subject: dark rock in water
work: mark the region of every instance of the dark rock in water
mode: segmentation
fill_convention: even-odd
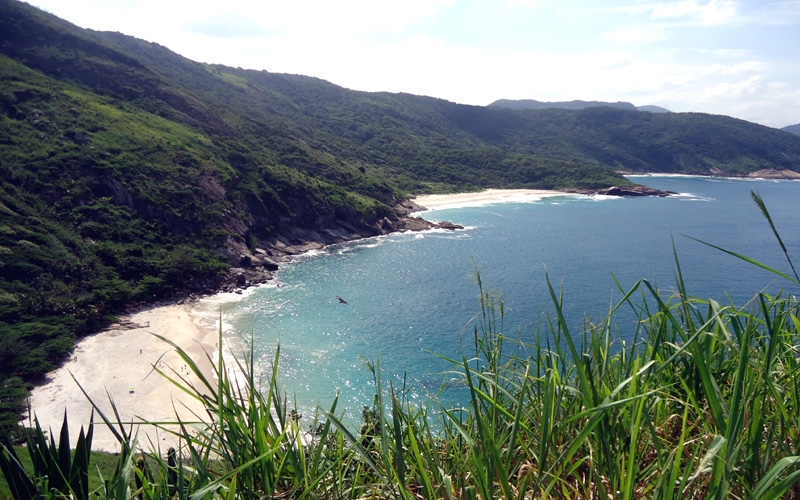
[[[396,224],[396,229],[402,231],[418,231],[430,229],[434,227],[434,224],[424,219],[417,217],[402,217]]]
[[[627,197],[642,196],[666,197],[667,196],[676,195],[677,193],[670,191],[663,191],[646,186],[638,185],[636,186],[625,186],[627,187],[614,186],[607,188],[595,190],[586,190],[582,189],[566,190],[569,192],[591,195],[601,195]]]
[[[439,229],[454,230],[460,229],[464,229],[464,227],[460,225],[448,221],[444,221],[439,223],[434,226]]]
[[[599,194],[604,194],[612,196],[651,196],[664,197],[677,194],[677,193],[655,189],[647,186],[619,187],[615,186],[606,189],[604,193],[600,190]]]

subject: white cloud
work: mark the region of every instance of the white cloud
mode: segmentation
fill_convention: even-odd
[[[708,101],[720,99],[737,99],[758,94],[762,89],[764,85],[763,77],[757,75],[751,75],[747,79],[734,82],[720,82],[704,89],[699,98],[702,101]]]
[[[779,0],[773,1],[765,2],[752,14],[756,22],[766,25],[775,25],[779,26],[788,25],[800,25],[800,1],[796,0]]]
[[[698,52],[709,53],[714,56],[717,57],[729,59],[742,59],[747,58],[752,56],[752,50],[748,49],[716,49],[711,51],[705,50],[698,50]]]
[[[213,15],[209,16],[205,19],[193,21],[186,23],[185,27],[188,31],[215,37],[227,38],[268,36],[274,34],[274,30],[265,27],[258,20],[243,16],[227,12],[220,15]]]
[[[327,0],[310,0],[258,2],[259,13],[266,22],[278,27],[283,27],[285,31],[300,31],[307,32],[312,30],[323,33],[336,33],[340,35],[346,35],[353,32],[360,33],[398,30],[408,25],[432,16],[441,9],[454,4],[455,0],[397,0],[378,2],[370,0],[342,0],[334,2]],[[247,4],[256,5],[256,2],[248,1]]]
[[[633,64],[635,64],[635,62],[631,55],[627,53],[607,53],[603,54],[599,54],[596,59],[595,63],[597,68],[606,70],[609,69],[618,69],[628,67]]]
[[[665,39],[666,35],[664,30],[660,28],[644,27],[636,27],[634,28],[628,28],[607,32],[602,35],[602,38],[621,43],[643,43],[652,42]]]
[[[713,25],[722,24],[730,21],[736,19],[738,13],[737,4],[732,0],[710,0],[706,3],[700,3],[695,0],[684,0],[686,1],[664,3],[653,5],[651,13],[651,19],[656,20],[666,19],[669,20],[675,20],[698,21],[705,25]]]
[[[766,64],[760,61],[756,61],[750,60],[730,65],[714,64],[708,69],[707,74],[733,75],[737,75],[762,71],[767,68]]]
[[[551,2],[551,0],[505,0],[505,6],[509,8],[523,8],[534,9],[543,7]]]

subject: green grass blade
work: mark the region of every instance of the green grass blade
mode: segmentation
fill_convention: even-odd
[[[800,470],[795,470],[782,479],[781,475],[787,468],[800,466],[800,456],[791,456],[782,458],[766,473],[756,485],[751,494],[751,498],[762,500],[769,500],[781,498],[785,492],[800,480]]]
[[[784,278],[793,283],[800,285],[800,280],[754,259],[744,255],[726,249],[699,239],[686,235],[683,236],[710,247],[732,256],[756,266],[778,276]]]
[[[764,202],[760,195],[754,190],[749,191],[752,199],[759,210],[769,223],[770,227],[780,246],[791,268],[795,278],[795,283],[800,283],[800,278],[793,264],[787,249],[784,243]]]

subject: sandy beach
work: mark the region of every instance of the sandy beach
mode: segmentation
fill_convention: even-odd
[[[202,315],[198,313],[199,304],[152,306],[121,318],[121,322],[106,331],[79,340],[70,359],[56,370],[48,374],[46,383],[35,388],[31,394],[31,409],[45,430],[52,428],[55,433],[59,432],[66,408],[68,413],[71,440],[74,446],[81,426],[89,423],[92,407],[78,385],[82,387],[109,418],[114,419],[109,397],[113,399],[123,421],[135,424],[141,449],[149,450],[158,445],[163,449],[178,444],[172,436],[151,426],[139,424],[144,420],[161,422],[176,421],[176,411],[182,420],[194,421],[206,414],[201,404],[181,391],[153,369],[153,365],[170,374],[173,370],[193,383],[198,382],[194,376],[190,377],[182,361],[172,347],[155,337],[152,332],[170,339],[189,353],[210,380],[213,368],[206,356],[206,352],[215,360],[218,341],[218,326],[204,324]],[[428,210],[506,202],[529,202],[552,196],[570,195],[564,192],[547,190],[517,189],[508,190],[490,189],[483,192],[419,196],[414,201]],[[94,449],[114,452],[119,451],[119,445],[113,435],[95,415]]]
[[[31,409],[45,430],[50,427],[56,435],[60,429],[66,407],[70,426],[70,437],[74,447],[81,425],[88,425],[92,407],[76,382],[80,384],[108,417],[115,418],[108,397],[112,398],[124,422],[139,422],[143,419],[154,421],[176,421],[176,412],[184,420],[197,421],[195,415],[205,415],[202,405],[178,389],[161,375],[153,371],[154,364],[169,374],[173,370],[193,383],[197,381],[194,376],[188,378],[188,369],[172,347],[150,334],[155,333],[170,339],[185,350],[201,368],[207,378],[211,379],[213,367],[204,353],[214,356],[219,330],[201,325],[201,317],[192,313],[192,306],[188,304],[151,307],[124,317],[121,322],[107,331],[86,337],[77,344],[71,358],[62,366],[47,376],[47,383],[35,388],[31,395]],[[137,426],[140,448],[150,450],[158,444],[163,448],[177,445],[177,440],[163,431],[158,432],[153,426]],[[120,448],[113,435],[95,414],[95,432],[92,449],[116,452]]]
[[[415,203],[430,210],[489,204],[503,202],[527,202],[536,201],[546,197],[568,195],[572,193],[550,190],[524,189],[488,189],[480,192],[448,194],[421,195],[414,198]]]

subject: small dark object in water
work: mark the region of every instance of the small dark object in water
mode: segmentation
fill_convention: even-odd
[[[339,301],[341,303],[346,305],[347,303],[344,299],[339,296],[337,296],[337,298]]]

